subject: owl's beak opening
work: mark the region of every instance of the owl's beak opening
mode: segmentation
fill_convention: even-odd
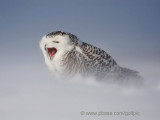
[[[57,51],[57,49],[53,47],[51,48],[47,48],[47,51],[50,58],[52,60]]]

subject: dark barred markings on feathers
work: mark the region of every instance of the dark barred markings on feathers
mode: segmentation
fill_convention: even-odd
[[[110,73],[110,68],[118,64],[108,55],[108,54],[103,51],[99,51],[102,49],[97,48],[86,43],[83,43],[81,47],[79,48],[82,50],[83,54],[75,50],[77,49],[75,48],[65,54],[63,58],[64,58],[62,63],[64,63],[61,65],[65,66],[65,70],[70,74],[80,73],[84,75],[91,74],[98,76],[104,77],[105,76]],[[112,71],[112,72],[116,72],[116,66]],[[85,55],[85,56],[83,55],[84,53]],[[87,48],[89,49],[84,49]],[[96,52],[97,51],[99,52]],[[101,59],[102,58],[104,59]]]
[[[43,53],[45,58],[45,61],[48,67],[56,74],[57,71],[61,73],[66,73],[70,75],[81,74],[84,76],[92,75],[95,76],[100,79],[110,78],[115,79],[121,79],[140,78],[138,72],[131,70],[127,68],[120,67],[112,57],[107,53],[103,50],[97,47],[91,45],[87,43],[81,41],[74,35],[70,33],[59,31],[55,32],[53,32],[48,34],[44,36],[40,44]],[[53,59],[50,58],[53,57]]]

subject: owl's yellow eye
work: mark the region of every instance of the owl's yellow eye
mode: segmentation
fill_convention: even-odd
[[[59,43],[59,41],[52,41],[55,43]]]

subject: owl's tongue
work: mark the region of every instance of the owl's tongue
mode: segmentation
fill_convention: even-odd
[[[57,51],[57,49],[53,47],[54,48],[47,48],[48,53],[50,57],[51,60],[53,58]]]

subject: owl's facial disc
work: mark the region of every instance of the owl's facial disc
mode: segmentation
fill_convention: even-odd
[[[54,47],[50,48],[46,48],[46,50],[48,54],[48,55],[50,58],[51,61],[55,55],[57,51],[58,50]]]

